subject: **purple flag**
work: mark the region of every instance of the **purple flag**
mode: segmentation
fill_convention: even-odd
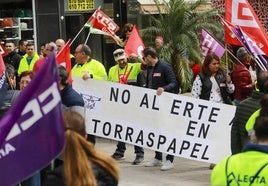
[[[58,86],[58,73],[54,54],[51,55],[35,76],[30,83],[20,94],[15,102],[0,122],[0,186],[7,186],[15,184],[28,177],[47,165],[61,152],[64,146],[64,129],[61,106],[61,99]]]
[[[203,28],[202,29],[202,50],[203,60],[209,52],[213,52],[214,53],[220,58],[222,57],[225,51],[225,49],[223,45],[219,42],[212,36],[211,35],[208,31]]]
[[[244,32],[243,31],[240,27],[231,27],[233,33],[234,33],[238,40],[240,40],[243,45],[248,51],[250,53],[253,55],[255,60],[257,64],[261,70],[267,71],[268,64],[266,59],[263,57],[264,53],[250,37]]]

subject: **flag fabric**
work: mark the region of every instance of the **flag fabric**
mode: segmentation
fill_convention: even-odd
[[[222,57],[225,51],[225,49],[223,45],[219,42],[218,43],[217,39],[212,36],[207,30],[203,28],[202,31],[202,45],[201,45],[203,60],[209,52],[213,52],[214,53],[220,58]]]
[[[58,84],[58,68],[56,67],[55,56],[51,54],[48,58],[47,65],[43,65],[26,88],[20,93],[18,97],[0,122],[0,148],[1,152],[0,159],[0,174],[1,186],[8,186],[13,185],[23,180],[49,164],[54,158],[58,156],[63,149],[65,140],[64,133],[64,129],[61,106],[61,99]]]
[[[141,58],[142,56],[142,52],[145,47],[145,46],[137,28],[135,24],[126,43],[124,49],[126,53],[128,56],[133,53],[139,55]]]
[[[8,86],[7,88],[6,79],[5,70],[6,70],[4,62],[2,56],[1,52],[0,55],[0,108],[3,104],[3,103],[6,93]]]
[[[68,73],[68,80],[67,80],[69,84],[72,84],[71,71],[72,66],[71,65],[70,48],[70,40],[68,40],[65,45],[59,52],[56,57],[56,62],[60,65],[64,66],[66,69]]]
[[[225,29],[225,43],[228,44],[240,46],[242,46],[242,44],[236,37],[232,30],[232,27],[236,27],[236,26],[225,20],[221,17],[219,16],[221,23],[224,25]]]
[[[226,0],[225,3],[225,19],[234,25],[240,26],[243,31],[253,40],[254,40],[259,47],[268,57],[268,38],[264,28],[253,9],[250,5],[247,0]],[[225,43],[231,44],[233,44],[228,41]]]
[[[116,33],[119,29],[119,26],[108,16],[98,8],[95,11],[85,24],[84,27],[87,27],[91,29],[94,28],[93,30],[90,30],[90,33],[95,32],[96,34],[96,32],[100,34],[105,33],[107,33],[103,35],[108,35],[112,37],[117,44],[122,45],[123,42],[121,40],[116,34]]]
[[[7,55],[8,55],[8,53],[3,45],[0,43],[0,53],[2,56],[3,57]]]
[[[241,28],[242,27],[233,27],[232,30],[233,32],[236,36],[241,42],[243,45],[254,58],[257,64],[261,70],[266,71],[267,71],[268,64],[266,59],[263,57],[264,53],[257,45]]]

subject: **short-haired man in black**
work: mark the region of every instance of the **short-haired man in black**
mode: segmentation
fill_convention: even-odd
[[[169,63],[165,62],[158,58],[156,51],[152,48],[148,47],[150,48],[145,48],[143,51],[143,56],[144,60],[147,65],[146,83],[145,87],[152,89],[155,89],[157,95],[161,95],[163,92],[178,93],[179,91],[178,80],[177,82],[176,76],[172,67]],[[162,163],[162,153],[156,151],[155,153],[155,157],[145,165],[145,166],[149,167],[161,165]],[[168,170],[174,168],[173,159],[174,161],[174,156],[172,155],[167,155],[166,158],[166,162],[162,165],[161,170]]]

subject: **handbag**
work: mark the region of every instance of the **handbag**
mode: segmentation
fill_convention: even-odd
[[[6,27],[13,27],[14,26],[14,22],[12,17],[6,17],[1,20],[0,18],[1,22],[0,20],[0,26],[1,28]]]

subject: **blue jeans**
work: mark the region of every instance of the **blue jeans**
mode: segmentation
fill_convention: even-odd
[[[41,186],[41,182],[40,173],[39,171],[37,172],[33,175],[34,176],[28,178],[28,179],[25,180],[20,183],[21,185],[22,186]]]
[[[156,151],[155,152],[155,159],[157,159],[162,161],[163,157],[162,159],[162,154],[164,153]],[[172,163],[174,159],[174,156],[173,155],[169,155],[169,153],[166,157],[166,160],[170,160]]]
[[[117,145],[117,147],[116,151],[118,151],[124,153],[126,149],[126,144],[124,142],[120,142],[120,140]],[[135,153],[135,154],[140,153],[140,154],[144,154],[144,149],[141,147],[135,145],[134,147]]]

